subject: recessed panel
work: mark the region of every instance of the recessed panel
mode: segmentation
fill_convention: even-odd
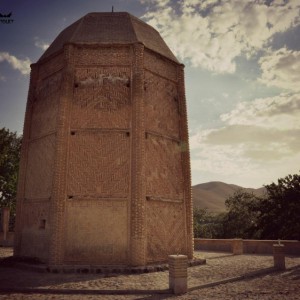
[[[92,67],[90,68],[77,68],[75,72],[74,97],[72,101],[71,128],[129,128],[130,126],[131,113],[130,88],[130,69],[125,67]]]
[[[65,245],[65,256],[64,260],[66,263],[107,265],[110,264],[125,264],[127,260],[127,201],[121,200],[114,201],[106,200],[89,200],[80,199],[67,201],[67,209]]]
[[[181,145],[176,141],[162,137],[149,134],[147,133],[145,143],[146,143],[145,160],[146,184],[146,196],[154,196],[177,200],[183,199],[183,189],[181,157]]]
[[[52,191],[52,186],[53,176],[55,157],[55,147],[56,135],[52,134],[33,141],[29,143],[28,158],[25,182],[25,198],[50,198]]]
[[[115,198],[119,197],[123,198],[127,198],[129,193],[130,159],[130,136],[127,132],[103,131],[77,131],[70,135],[69,157],[68,166],[68,178],[67,176],[68,185],[67,192],[69,196],[83,196],[104,197]]]

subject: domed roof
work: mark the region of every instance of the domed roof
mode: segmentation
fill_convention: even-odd
[[[177,63],[179,63],[158,32],[149,25],[126,12],[113,12],[111,13],[89,13],[74,23],[69,26],[61,32],[44,53],[39,60],[39,61],[43,60],[58,51],[62,49],[64,44],[68,43],[81,44],[101,44],[105,45],[110,44],[130,44],[138,42],[143,43],[145,47],[158,53]]]

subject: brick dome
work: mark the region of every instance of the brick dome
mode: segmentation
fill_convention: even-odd
[[[157,31],[153,28],[144,22],[126,12],[114,13],[89,13],[77,21],[72,24],[61,32],[41,57],[39,62],[61,50],[65,44],[69,43],[78,44],[129,44],[139,42],[143,44],[147,48],[154,51],[175,62],[179,63],[178,61]]]

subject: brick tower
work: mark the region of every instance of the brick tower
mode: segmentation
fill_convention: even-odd
[[[166,261],[169,254],[185,254],[192,259],[193,251],[192,210],[188,137],[183,65],[178,62],[157,31],[147,24],[127,13],[90,13],[63,30],[37,62],[31,66],[31,76],[25,120],[17,198],[17,216],[14,255],[36,257],[51,266],[76,265],[113,265],[142,266],[153,263]]]

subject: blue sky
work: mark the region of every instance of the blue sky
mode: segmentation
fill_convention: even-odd
[[[260,187],[288,174],[298,173],[300,167],[300,0],[183,0],[179,1],[163,0],[117,0],[113,1],[79,0],[50,1],[42,0],[0,0],[0,12],[3,16],[12,12],[9,24],[1,21],[9,18],[0,18],[0,127],[4,126],[14,131],[22,132],[29,80],[30,63],[36,62],[48,46],[63,29],[89,12],[109,12],[114,5],[114,11],[126,11],[140,18],[157,29],[179,60],[185,64],[186,88],[190,137],[192,177],[193,184],[211,181],[220,181],[237,184],[246,187]]]

